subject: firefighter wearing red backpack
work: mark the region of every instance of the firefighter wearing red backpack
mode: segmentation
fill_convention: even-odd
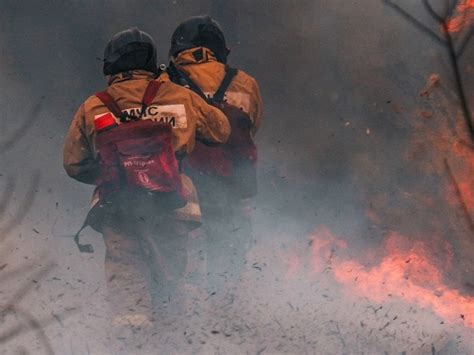
[[[203,212],[203,228],[207,242],[207,273],[210,289],[216,291],[223,291],[231,286],[235,286],[245,262],[245,256],[253,242],[250,219],[251,197],[255,196],[257,187],[256,169],[257,151],[253,139],[262,122],[262,100],[256,80],[245,72],[228,66],[227,57],[230,51],[227,47],[224,35],[219,24],[208,16],[199,16],[190,18],[179,25],[174,32],[171,40],[169,73],[173,81],[190,89],[224,112],[229,119],[232,129],[228,143],[222,146],[214,147],[198,143],[185,165],[196,184]],[[227,280],[232,280],[226,286],[222,283]]]
[[[226,143],[230,133],[228,118],[219,110],[209,105],[196,94],[171,82],[166,73],[159,74],[156,62],[156,49],[152,37],[134,27],[114,35],[105,50],[103,72],[107,76],[108,84],[106,90],[89,97],[79,108],[72,122],[64,145],[64,166],[69,176],[81,182],[97,186],[93,198],[93,206],[86,220],[88,224],[102,233],[106,247],[105,268],[114,325],[142,327],[152,324],[153,310],[150,284],[152,277],[157,283],[156,288],[161,307],[171,307],[167,302],[178,298],[177,286],[185,272],[186,262],[186,240],[189,230],[200,224],[200,209],[192,180],[181,172],[182,159],[193,150],[196,140],[210,144]],[[78,243],[83,251],[92,251]]]

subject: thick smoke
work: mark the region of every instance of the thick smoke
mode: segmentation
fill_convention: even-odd
[[[443,203],[440,194],[447,177],[425,167],[438,158],[423,135],[430,131],[419,125],[421,112],[430,111],[433,123],[456,120],[457,106],[452,94],[451,74],[444,48],[410,25],[381,1],[313,0],[234,0],[164,1],[46,0],[25,2],[2,0],[0,7],[0,80],[2,109],[0,151],[1,225],[0,274],[2,302],[26,284],[31,286],[19,305],[41,319],[48,319],[44,332],[56,353],[106,353],[108,347],[103,259],[104,247],[99,235],[88,230],[83,238],[95,244],[96,254],[80,256],[71,238],[87,213],[91,188],[71,180],[62,169],[62,142],[77,107],[90,95],[106,86],[101,72],[103,48],[113,33],[134,25],[153,35],[158,46],[159,62],[166,63],[170,36],[177,23],[190,16],[209,13],[222,24],[232,51],[229,62],[257,78],[265,102],[265,121],[257,137],[259,152],[259,192],[252,215],[257,244],[247,257],[243,288],[233,299],[205,297],[197,304],[200,308],[171,334],[161,337],[163,349],[186,353],[414,353],[464,353],[472,352],[472,329],[463,328],[462,323],[445,324],[428,309],[402,302],[382,306],[367,299],[345,298],[339,284],[327,272],[315,273],[312,267],[309,236],[321,225],[347,241],[355,258],[378,248],[392,231],[433,244],[439,259],[446,257],[439,241],[451,243],[455,260],[453,268],[446,271],[447,284],[472,297],[472,252],[467,250],[465,221],[452,204]],[[45,351],[46,345],[38,331],[32,331],[5,343],[6,353]],[[419,95],[431,73],[438,73],[447,97],[447,105],[436,106]],[[474,50],[468,47],[461,65],[470,99],[474,83],[469,62]],[[409,11],[436,30],[436,26],[425,13],[420,2],[400,1]],[[410,147],[415,135],[424,151],[415,156]],[[0,326],[0,336],[16,321],[9,315]],[[54,267],[40,280],[34,273],[53,262]],[[32,266],[16,274],[12,271],[24,266]],[[425,203],[425,196],[432,196],[433,202]]]

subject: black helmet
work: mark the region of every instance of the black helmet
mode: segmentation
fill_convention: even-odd
[[[226,45],[225,37],[219,24],[209,16],[196,16],[188,19],[181,23],[174,32],[171,40],[170,57],[175,57],[181,52],[188,49],[201,46],[210,49],[214,54],[219,62],[226,63],[227,57],[230,52]]]
[[[141,69],[156,73],[157,71],[157,53],[155,44],[153,38],[148,34],[134,27],[120,32],[113,36],[107,45],[104,52],[104,58],[103,73],[106,75],[111,75],[130,70]]]

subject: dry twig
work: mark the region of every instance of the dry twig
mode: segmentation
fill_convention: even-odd
[[[467,225],[469,229],[474,236],[474,221],[469,212],[469,210],[464,200],[460,189],[455,177],[447,160],[448,159],[444,159],[444,163],[447,174],[450,181],[452,185],[459,202],[459,205]]]

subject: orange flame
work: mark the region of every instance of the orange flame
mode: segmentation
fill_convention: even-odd
[[[347,243],[334,237],[334,236],[329,229],[323,226],[318,231],[318,233],[310,237],[310,243],[313,256],[314,255],[318,255],[321,257],[312,259],[312,265],[313,271],[318,273],[323,271],[326,264],[331,263],[334,252],[336,247],[341,249],[345,249],[347,247]]]
[[[285,278],[288,279],[294,278],[298,273],[301,267],[301,260],[297,254],[294,253],[286,255],[282,254],[281,259],[285,262],[287,270],[286,275],[285,273]]]
[[[461,31],[467,26],[474,22],[474,0],[466,0],[460,2],[456,9],[455,14],[448,22],[448,31],[452,33],[456,33]]]
[[[453,104],[448,97],[447,90],[437,74],[431,74],[420,94],[430,102],[436,102],[435,113],[430,122],[418,118],[412,121],[414,132],[411,146],[406,157],[415,163],[417,168],[429,174],[437,174],[443,177],[446,184],[440,191],[444,199],[453,206],[458,206],[462,202],[470,214],[474,215],[474,149],[468,135],[464,119],[457,114],[454,118],[454,124],[452,118],[444,116],[441,110],[450,108]],[[443,159],[447,159],[458,186],[452,186],[443,163]],[[423,159],[423,155],[428,156],[427,152],[432,155],[430,159]],[[470,0],[470,5],[473,9],[474,16],[474,0]],[[417,112],[417,116],[425,117]],[[461,195],[461,202],[457,193]]]
[[[366,267],[356,260],[345,260],[338,255],[334,255],[334,247],[346,248],[346,243],[335,237],[327,228],[321,227],[311,236],[312,244],[313,265],[320,271],[322,263],[327,262],[330,255],[331,268],[336,280],[344,286],[344,290],[349,294],[355,294],[379,303],[397,298],[422,307],[429,307],[439,316],[448,322],[458,322],[463,321],[466,326],[474,328],[474,297],[464,296],[457,290],[451,288],[444,283],[442,273],[435,260],[424,243],[418,241],[414,242],[403,236],[393,233],[387,237],[384,247],[384,258],[374,266]],[[445,252],[448,265],[452,260],[451,250],[448,246]],[[327,250],[330,245],[331,250]]]

